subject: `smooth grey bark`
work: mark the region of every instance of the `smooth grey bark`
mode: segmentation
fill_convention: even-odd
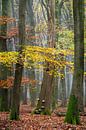
[[[7,90],[6,86],[2,86],[5,88],[0,89],[0,110],[3,111],[8,111],[9,110],[8,105],[8,88]],[[7,47],[6,43],[7,37],[7,22],[6,24],[2,24],[1,27],[1,35],[2,37],[0,39],[0,51],[2,52],[3,51],[7,51]],[[1,76],[0,74],[0,79],[4,81],[5,80],[7,79],[8,70],[6,66],[4,65],[0,65],[0,68],[1,72],[0,70]],[[2,1],[2,16],[8,16],[8,4],[9,0],[6,0]]]
[[[53,110],[57,107],[58,103],[58,77],[54,77],[53,85],[53,89],[52,100],[52,110]]]
[[[26,4],[26,0],[20,0],[19,3],[19,46],[20,44],[19,49],[18,63],[16,64],[15,71],[14,85],[13,88],[13,96],[12,100],[13,98],[11,111],[10,118],[10,119],[14,120],[18,120],[19,118],[19,114],[20,100],[20,90],[22,77],[23,67],[23,63],[21,58],[23,47],[25,43],[25,14]],[[20,62],[21,60],[21,64]]]
[[[79,104],[78,103],[79,107],[79,110],[82,111],[83,111],[83,84],[84,68],[84,0],[77,0],[75,1],[77,2],[73,1],[73,7],[74,23],[74,74],[73,83],[72,94],[73,94],[78,98]]]
[[[22,95],[21,93],[23,104],[26,105],[27,103],[27,85],[23,85],[25,86],[22,86]]]
[[[61,101],[62,99],[61,104],[61,106],[64,107],[67,105],[66,94],[66,89],[65,76],[65,70],[63,69],[62,71],[64,72],[62,72],[64,76],[65,77],[61,78],[60,82],[62,90],[61,95]]]
[[[79,111],[84,111],[83,102],[83,84],[84,68],[84,0],[73,0],[73,8],[74,24],[74,73],[73,82],[71,96],[70,96],[68,108],[65,120],[68,123],[74,124],[78,124],[80,123],[79,116]]]
[[[33,7],[33,0],[29,0],[28,2],[27,0],[27,9],[28,23],[30,27],[30,30],[28,36],[29,34],[29,38],[32,36],[35,36],[35,21]],[[37,93],[37,88],[35,84],[34,85],[30,84],[32,85],[29,85],[30,94],[31,106],[34,107],[36,106],[36,101],[37,95],[36,97]],[[30,70],[28,70],[28,76],[31,80],[35,80],[35,69],[33,68]],[[35,45],[36,40],[34,38],[32,41],[32,39],[28,39],[28,43],[32,46],[36,46]]]
[[[53,74],[51,75],[48,74],[48,70],[49,72],[51,68],[49,64],[50,63],[46,63],[47,65],[45,70],[44,68],[44,75],[43,79],[40,93],[39,98],[39,100],[37,106],[36,112],[39,113],[46,114],[50,114],[52,107],[52,102],[53,86],[53,81],[54,77]],[[55,23],[55,2],[54,0],[50,0],[49,2],[48,0],[46,4],[48,5],[46,7],[48,8],[47,11],[48,26],[47,24],[48,27],[48,47],[54,48],[55,46],[55,25],[54,27]]]

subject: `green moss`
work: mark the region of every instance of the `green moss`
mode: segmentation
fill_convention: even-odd
[[[3,98],[0,97],[0,111],[3,112],[9,112],[9,110],[8,106],[5,105],[5,101],[1,99]]]
[[[77,98],[73,95],[71,95],[70,98],[67,111],[65,119],[65,122],[72,124],[74,124],[75,125],[80,123],[79,113],[78,106],[78,102]]]
[[[37,114],[46,115],[51,115],[51,113],[49,109],[41,108],[36,108],[33,112],[33,114]]]
[[[19,120],[19,115],[16,110],[15,108],[12,108],[10,115],[10,120]]]
[[[57,106],[56,100],[54,99],[53,98],[52,107],[52,111],[53,109],[54,111]]]
[[[43,115],[51,115],[51,111],[49,109],[45,109],[40,113]]]
[[[10,128],[6,128],[6,130],[10,130]]]
[[[31,113],[34,114],[41,114],[41,110],[40,112],[38,108],[37,108]]]

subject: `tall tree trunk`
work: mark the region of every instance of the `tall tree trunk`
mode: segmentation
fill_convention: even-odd
[[[79,111],[83,111],[83,84],[84,68],[84,0],[73,0],[73,8],[74,24],[74,72],[73,83],[71,96],[70,96],[68,108],[66,116],[65,121],[72,124],[78,124],[80,123],[79,116]]]
[[[31,107],[35,107],[36,105],[36,95],[37,91],[36,93],[37,89],[35,84],[29,84],[30,95]],[[31,80],[34,80],[35,78],[35,71],[32,67],[32,69],[28,71],[28,75]]]
[[[21,92],[22,91],[21,93],[22,99],[23,104],[26,105],[27,105],[27,85],[23,85],[25,86],[22,86]]]
[[[9,110],[8,105],[8,89],[7,88],[3,88],[1,89],[0,90],[0,110],[3,111],[8,111]],[[4,24],[1,26],[1,36],[3,36],[2,40],[1,38],[0,41],[0,51],[7,51],[6,39],[7,33],[7,22],[6,24],[2,23]],[[9,0],[6,0],[2,1],[2,16],[8,16],[8,4]],[[0,65],[1,73],[1,78],[0,76],[1,80],[6,80],[7,78],[8,69],[7,68],[5,65]],[[5,87],[7,86],[2,86]]]
[[[86,75],[85,77],[85,108],[86,106]]]
[[[61,103],[61,106],[64,107],[67,105],[66,96],[66,89],[65,76],[65,68],[63,68],[62,73],[64,76],[65,77],[61,78],[60,82],[61,86],[60,86],[62,89],[61,96],[61,101],[62,99]]]
[[[20,100],[20,89],[22,77],[23,65],[21,57],[22,53],[23,46],[25,42],[25,14],[26,0],[20,0],[19,3],[19,46],[20,44],[19,48],[19,52],[18,63],[16,65],[15,72],[15,76],[13,90],[13,98],[11,112],[10,119],[14,120],[18,120],[19,118],[19,114]],[[21,60],[21,64],[20,62]]]
[[[39,96],[39,100],[37,106],[36,112],[39,113],[46,114],[50,114],[51,109],[52,105],[52,101],[53,87],[53,79],[54,79],[53,75],[49,75],[48,72],[51,69],[49,64],[47,64],[47,67],[44,71],[44,75],[42,84],[41,89],[40,95]],[[49,10],[47,10],[48,24],[48,47],[54,48],[55,46],[55,25],[54,27],[55,23],[55,1],[53,0],[51,0],[47,2],[47,6]]]
[[[33,0],[29,0],[28,2],[27,0],[27,7],[28,21],[31,31],[29,33],[29,37],[34,36],[35,36],[35,24],[34,17],[33,4]],[[34,107],[36,106],[36,99],[37,95],[36,97],[37,93],[36,95],[37,91],[37,88],[35,84],[34,85],[30,84],[32,85],[29,85],[30,94],[31,106]],[[28,74],[29,78],[35,80],[35,70],[33,67],[32,69],[28,71]],[[34,38],[33,40],[29,40],[29,44],[32,46],[36,46],[35,45],[36,40]]]
[[[58,77],[54,77],[53,88],[52,101],[52,110],[53,110],[57,107],[58,103]]]

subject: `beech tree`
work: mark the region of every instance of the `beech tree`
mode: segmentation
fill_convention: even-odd
[[[28,23],[31,29],[29,32],[29,37],[32,37],[30,36],[35,37],[35,22],[34,17],[33,4],[33,0],[29,0],[28,2],[27,0],[27,9]],[[36,102],[36,90],[37,92],[36,88],[37,89],[36,86],[37,85],[34,85],[30,84],[32,85],[29,84],[30,95],[31,105],[33,108],[35,106]],[[35,69],[33,68],[29,70],[28,69],[28,74],[30,79],[35,79]],[[35,46],[36,39],[35,41],[35,39],[31,40],[32,39],[28,39],[29,42],[27,43],[31,45],[31,46]]]
[[[12,106],[11,110],[10,119],[14,120],[18,120],[19,118],[19,114],[20,100],[20,90],[22,77],[23,67],[23,63],[21,58],[22,54],[22,50],[25,42],[25,14],[26,0],[20,0],[19,3],[19,50],[18,50],[19,52],[18,61],[15,68],[15,76],[13,90]]]
[[[1,32],[0,36],[1,34],[0,43],[0,52],[1,52],[5,51],[3,52],[7,51],[7,46],[6,42],[7,38],[7,23],[8,22],[4,23],[4,16],[5,16],[7,20],[8,14],[8,8],[9,0],[3,0],[5,1],[2,0],[2,15],[3,21],[1,27]],[[8,105],[8,90],[5,85],[4,88],[0,88],[0,111],[8,111],[9,110]],[[0,65],[0,74],[1,72],[0,77],[1,80],[6,80],[7,78],[8,70],[6,66],[4,65]]]
[[[78,124],[80,123],[79,116],[79,112],[82,111],[83,111],[83,84],[84,68],[84,0],[73,0],[73,8],[74,24],[74,71],[73,82],[71,95],[69,101],[68,108],[65,120],[65,122],[73,124]]]
[[[35,113],[50,114],[52,108],[51,105],[52,107],[52,102],[53,86],[53,78],[54,80],[53,74],[51,75],[50,76],[48,72],[49,72],[51,68],[47,62],[47,66],[44,70],[44,75],[41,88],[41,92],[40,93],[38,102],[37,107],[35,111]],[[53,0],[49,0],[51,1],[47,1],[45,5],[44,3],[44,5],[47,11],[47,16],[48,22],[47,27],[48,25],[48,47],[54,48],[55,46],[55,25],[54,27],[55,23],[55,1]]]

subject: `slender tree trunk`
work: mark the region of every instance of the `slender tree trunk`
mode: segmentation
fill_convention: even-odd
[[[40,95],[39,96],[39,100],[37,106],[36,113],[49,114],[50,114],[52,107],[52,102],[53,86],[53,81],[54,77],[53,75],[49,75],[48,72],[51,69],[49,64],[47,64],[47,68],[45,69],[44,70],[44,75],[42,84],[41,89]],[[54,0],[50,0],[49,2],[48,0],[47,7],[49,7],[49,10],[47,10],[48,22],[48,47],[54,48],[55,46],[55,25],[54,27],[55,23],[55,2]]]
[[[9,110],[8,105],[8,89],[4,88],[2,88],[1,90],[0,88],[1,93],[0,91],[0,110],[3,111],[8,111]],[[7,22],[5,25],[4,23],[1,27],[1,36],[5,37],[1,39],[0,40],[0,51],[7,51],[6,39],[7,33]],[[2,16],[8,16],[8,4],[9,0],[6,0],[2,1]],[[7,68],[5,65],[0,65],[1,73],[1,78],[0,76],[1,80],[6,80],[7,78],[8,69]],[[7,86],[2,86],[5,87]]]
[[[23,86],[21,92],[22,90],[22,95],[21,93],[23,104],[26,105],[27,103],[27,85],[25,85]]]
[[[65,77],[61,78],[60,82],[62,89],[61,97],[62,103],[61,101],[61,106],[64,107],[67,105],[66,96],[66,89],[65,76],[65,68],[63,68],[62,73],[64,76]]]
[[[86,75],[84,75],[84,85],[85,83],[84,89],[85,93],[84,91],[84,97],[85,95],[84,99],[85,103],[84,101],[84,105],[86,108]],[[86,72],[86,57],[84,57],[84,72]]]
[[[15,73],[14,83],[13,90],[13,98],[11,112],[10,119],[14,120],[18,120],[19,118],[19,114],[20,100],[20,90],[22,77],[23,65],[21,57],[22,53],[23,46],[25,42],[25,14],[26,0],[20,0],[19,3],[19,43],[20,47],[19,48],[19,52],[18,63],[16,64]],[[21,64],[20,62],[21,60]]]
[[[58,77],[54,77],[53,88],[52,101],[52,110],[53,110],[57,107],[58,103]]]
[[[35,36],[35,24],[34,17],[33,4],[33,0],[29,0],[28,2],[27,0],[27,9],[28,21],[31,31],[29,33],[29,37],[34,36]],[[37,93],[36,95],[37,91],[37,88],[35,84],[33,85],[31,84],[30,86],[29,84],[30,94],[31,106],[34,107],[36,106],[36,101],[37,95],[36,97]],[[28,74],[29,78],[35,80],[35,70],[33,67],[32,69],[28,71]],[[29,44],[32,46],[36,46],[35,45],[36,40],[34,38],[33,40],[29,40]]]
[[[73,7],[74,23],[74,72],[73,83],[71,96],[70,96],[68,108],[66,116],[65,121],[72,124],[78,124],[80,123],[79,116],[79,111],[83,111],[84,107],[83,109],[83,84],[84,68],[84,0],[73,0]]]
[[[58,18],[59,25],[60,27],[62,22],[61,19],[61,13],[64,2],[65,1],[61,0],[60,3],[58,0],[58,5],[59,3],[58,8],[58,14],[59,20]]]
[[[86,75],[85,77],[85,108],[86,106]]]

